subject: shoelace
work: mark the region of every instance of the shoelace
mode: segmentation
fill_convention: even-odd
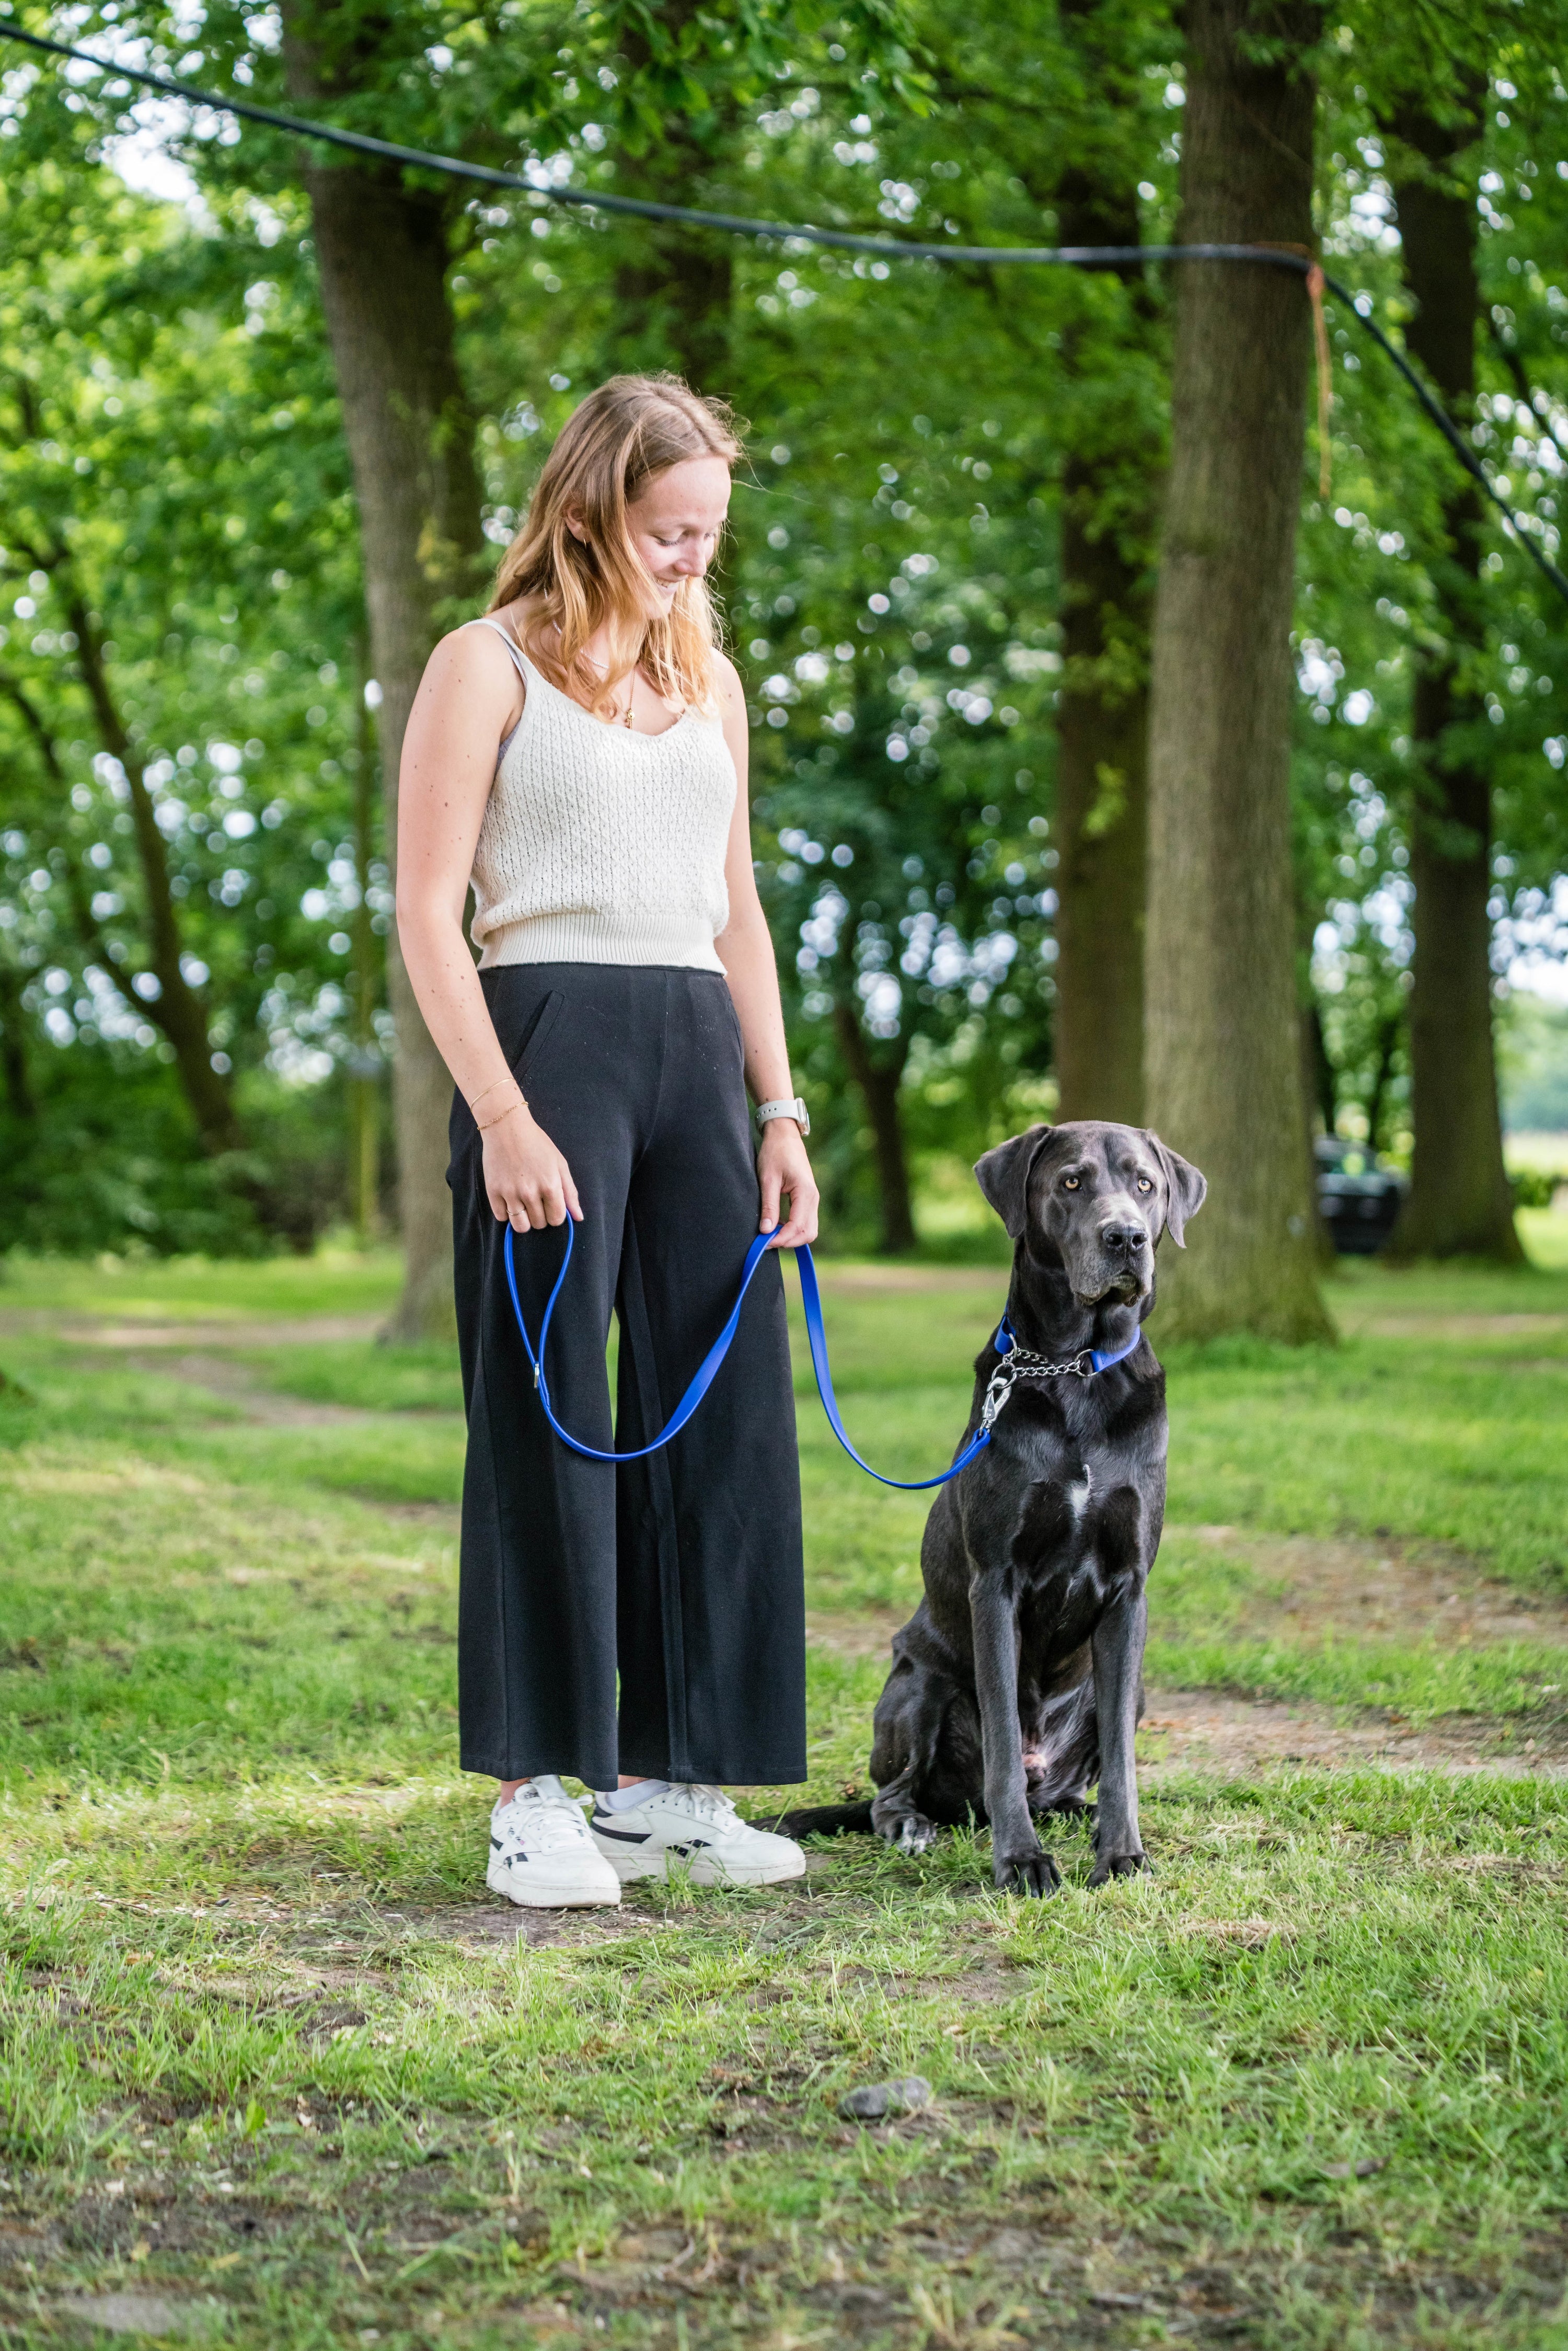
[[[669,1792],[685,1800],[680,1808],[721,1827],[733,1826],[736,1818],[735,1806],[718,1786],[706,1783],[674,1783]]]
[[[583,1843],[589,1834],[581,1810],[569,1798],[549,1799],[535,1794],[525,1798],[514,1798],[498,1817],[497,1826],[504,1844],[541,1852],[563,1849],[566,1845]]]

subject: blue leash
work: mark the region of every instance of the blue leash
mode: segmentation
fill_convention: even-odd
[[[862,1459],[844,1429],[833,1389],[818,1280],[810,1246],[802,1242],[794,1247],[808,1336],[818,1391],[829,1423],[841,1446],[863,1471],[883,1485],[910,1492],[942,1486],[956,1476],[990,1444],[993,1427],[1018,1379],[1095,1375],[1124,1361],[1139,1345],[1141,1328],[1125,1346],[1113,1353],[1087,1348],[1065,1363],[1054,1364],[1019,1345],[1005,1314],[992,1343],[1001,1360],[988,1387],[979,1431],[946,1471],[924,1480],[904,1481],[884,1477]],[[570,1448],[584,1458],[611,1463],[643,1458],[669,1443],[693,1416],[716,1377],[735,1336],[747,1288],[769,1245],[770,1236],[759,1233],[749,1245],[735,1304],[726,1323],[661,1434],[648,1445],[627,1453],[597,1449],[576,1439],[556,1416],[543,1368],[549,1325],[572,1256],[574,1220],[568,1217],[563,1260],[545,1306],[537,1353],[528,1333],[517,1287],[513,1228],[507,1225],[503,1242],[503,1262],[514,1312],[549,1426]]]

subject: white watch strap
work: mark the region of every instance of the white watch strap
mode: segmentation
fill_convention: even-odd
[[[773,1119],[786,1117],[795,1120],[799,1124],[803,1136],[810,1132],[810,1121],[805,1102],[799,1097],[792,1099],[776,1099],[758,1104],[754,1116],[759,1128]]]

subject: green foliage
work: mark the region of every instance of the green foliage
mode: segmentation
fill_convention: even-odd
[[[259,1186],[331,1211],[340,1197],[341,1072],[355,1054],[343,939],[361,888],[386,916],[381,869],[356,870],[350,807],[363,742],[361,583],[345,456],[317,307],[298,142],[261,130],[175,140],[203,193],[199,214],[128,193],[100,156],[136,94],[88,81],[64,105],[52,69],[6,61],[0,318],[0,537],[11,601],[0,702],[0,1041],[6,1103],[5,1221],[32,1243],[260,1246]],[[433,181],[493,541],[510,534],[549,437],[583,388],[619,364],[677,364],[733,398],[753,429],[721,585],[751,699],[757,849],[840,1239],[874,1229],[867,1084],[893,1087],[905,1144],[922,1165],[948,1167],[1049,1106],[1055,947],[1054,704],[1060,690],[1063,485],[1092,471],[1100,529],[1140,564],[1166,424],[1164,285],[1071,272],[942,270],[631,225]],[[1089,183],[1134,187],[1147,241],[1174,234],[1180,35],[1161,8],[971,9],[961,23],[919,5],[559,8],[372,11],[356,3],[310,16],[319,68],[347,78],[333,112],[352,126],[599,188],[970,242],[1045,241]],[[1333,489],[1302,512],[1295,796],[1302,991],[1316,987],[1334,1121],[1399,1148],[1407,1131],[1409,658],[1439,622],[1433,586],[1452,461],[1366,338],[1331,305]],[[1413,94],[1442,108],[1463,73],[1490,77],[1482,135],[1460,166],[1478,200],[1490,319],[1474,435],[1514,501],[1552,535],[1568,436],[1559,261],[1567,202],[1551,6],[1520,16],[1334,21],[1323,46],[1318,209],[1325,257],[1395,332],[1405,319],[1389,175],[1409,159],[1385,125]],[[1484,570],[1484,752],[1494,787],[1500,963],[1522,941],[1558,955],[1568,624],[1537,575],[1499,538]],[[161,805],[185,952],[245,1128],[244,1166],[209,1162],[132,978],[145,968],[146,894],[63,597],[69,575],[113,647],[109,680]],[[227,1],[204,11],[200,73],[286,97],[270,22]],[[112,17],[171,67],[190,56],[183,20],[143,7]],[[98,1163],[90,1217],[71,1196],[69,1168],[84,1142]],[[1118,622],[1109,660],[1128,683],[1140,674],[1138,629]]]

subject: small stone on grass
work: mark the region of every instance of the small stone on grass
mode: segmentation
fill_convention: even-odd
[[[840,2102],[838,2111],[843,2119],[868,2122],[918,2111],[931,2105],[934,2095],[930,2083],[922,2076],[911,2076],[860,2086],[846,2093]]]

